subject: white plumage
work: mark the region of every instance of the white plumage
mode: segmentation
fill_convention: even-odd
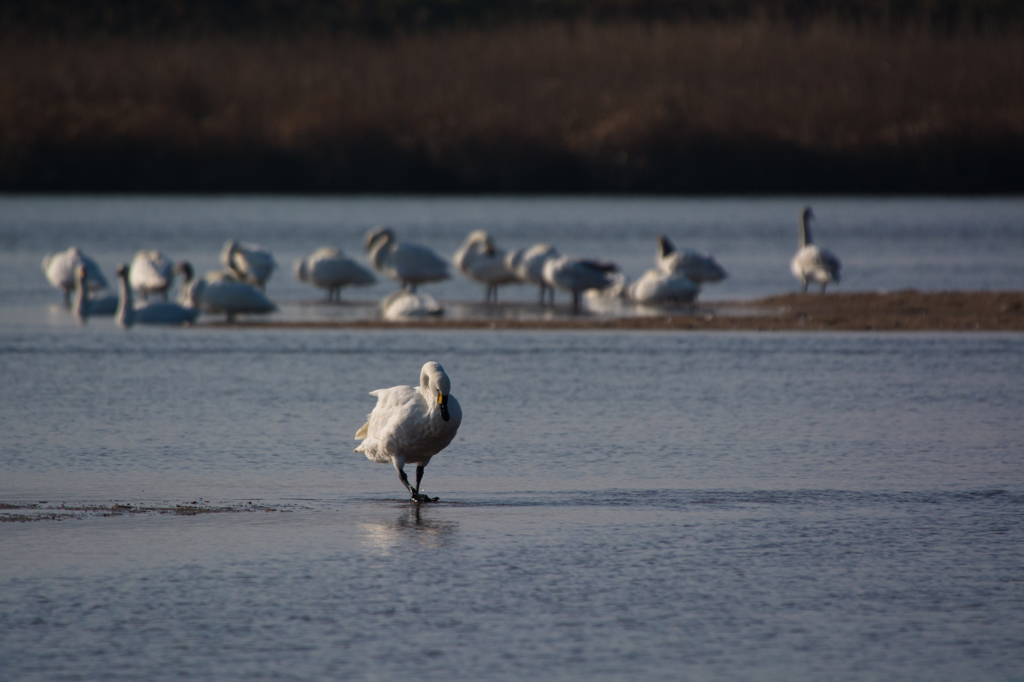
[[[64,251],[46,255],[42,261],[41,267],[48,281],[56,288],[62,290],[64,308],[71,306],[70,293],[76,289],[76,266],[83,265],[85,272],[87,289],[92,290],[106,288],[108,284],[98,264],[91,258],[85,255],[78,247],[72,246]]]
[[[659,250],[655,259],[656,264],[659,270],[668,275],[680,275],[685,277],[698,285],[707,282],[717,282],[726,278],[727,274],[720,264],[709,254],[690,249],[677,250],[669,238],[664,235],[658,236]]]
[[[640,278],[629,284],[626,290],[627,297],[634,302],[644,304],[685,303],[694,301],[700,290],[700,286],[681,274],[668,274],[655,269],[647,269]]]
[[[129,283],[131,288],[139,292],[145,299],[151,294],[160,294],[165,302],[167,298],[167,293],[173,282],[175,266],[173,262],[162,253],[156,250],[144,250],[137,253],[133,258],[129,267]]]
[[[342,286],[363,286],[373,284],[376,280],[373,274],[354,260],[345,256],[341,250],[324,247],[295,262],[295,274],[298,279],[327,290],[328,300],[339,300]]]
[[[543,269],[546,262],[551,259],[559,257],[559,253],[553,246],[543,243],[538,243],[527,248],[514,251],[507,254],[505,259],[507,267],[513,271],[521,281],[538,285],[540,290],[540,304],[545,305],[545,292],[549,290],[552,305],[554,300],[554,288],[549,287],[543,276]]]
[[[238,281],[233,273],[220,271],[210,272],[201,279],[193,280],[193,271],[190,263],[184,262],[178,268],[184,273],[185,281],[179,300],[184,307],[197,308],[204,312],[225,314],[229,322],[233,321],[236,314],[245,313],[269,313],[277,308],[257,287]]]
[[[242,243],[232,240],[225,243],[221,255],[221,262],[229,270],[234,273],[241,282],[251,284],[263,290],[276,267],[276,262],[268,249],[256,244]]]
[[[410,292],[402,289],[385,297],[380,304],[382,317],[385,319],[394,321],[398,320],[438,316],[444,314],[444,309],[433,296],[420,292]]]
[[[821,293],[824,295],[828,282],[840,282],[841,261],[832,252],[814,244],[808,222],[814,216],[810,207],[805,207],[801,215],[800,248],[791,260],[791,272],[803,285],[803,292],[807,293],[808,285],[811,281],[822,284]]]
[[[449,277],[447,263],[429,248],[416,244],[397,241],[392,230],[386,227],[379,227],[366,234],[366,247],[373,267],[386,276],[399,282],[403,288],[407,287],[413,292],[419,284],[443,280]]]
[[[490,303],[492,299],[496,304],[499,285],[514,283],[519,281],[515,272],[506,265],[504,251],[496,248],[489,234],[483,230],[475,230],[468,235],[463,243],[453,256],[453,263],[457,269],[470,279],[484,284],[486,288],[485,302]]]
[[[118,303],[117,295],[108,294],[94,298],[90,296],[87,284],[87,269],[84,263],[79,263],[75,268],[75,293],[72,311],[83,325],[90,316],[106,316],[113,315],[117,309]]]
[[[194,307],[187,307],[174,302],[158,301],[148,303],[135,309],[132,291],[129,285],[130,271],[128,267],[122,264],[117,271],[119,279],[119,302],[116,313],[116,321],[123,327],[127,328],[137,324],[155,324],[174,325],[194,322],[200,313],[199,309]]]
[[[605,263],[592,260],[576,259],[563,256],[548,259],[544,262],[543,271],[544,280],[550,287],[558,287],[571,292],[573,296],[573,312],[578,312],[580,308],[580,296],[582,292],[591,289],[603,289],[613,284],[616,279],[609,274],[616,270],[616,266],[611,263]]]
[[[432,500],[419,492],[424,469],[433,456],[448,446],[455,436],[462,419],[460,403],[450,394],[450,380],[441,365],[435,362],[427,362],[421,369],[419,387],[397,386],[373,391],[369,394],[377,397],[377,404],[367,418],[367,422],[357,431],[355,438],[363,441],[354,451],[365,454],[369,460],[380,463],[390,463],[396,468],[403,483],[417,502]],[[417,464],[415,486],[411,485],[404,470],[405,464]]]

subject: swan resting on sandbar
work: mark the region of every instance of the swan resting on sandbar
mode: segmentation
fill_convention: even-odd
[[[414,502],[437,502],[438,498],[431,498],[419,491],[424,471],[431,458],[450,444],[456,434],[462,419],[462,412],[459,402],[450,394],[451,386],[449,378],[440,364],[432,361],[422,365],[419,387],[399,386],[374,390],[369,394],[377,397],[377,404],[354,436],[363,442],[353,451],[365,454],[372,462],[393,464]],[[404,469],[405,464],[416,464],[416,481],[414,487],[409,481]]]

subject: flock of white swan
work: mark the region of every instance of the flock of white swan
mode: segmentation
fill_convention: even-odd
[[[553,305],[556,288],[571,293],[573,312],[579,312],[582,295],[654,305],[694,302],[704,284],[722,281],[728,274],[711,255],[688,249],[677,249],[667,236],[659,236],[654,266],[633,281],[620,273],[614,263],[562,255],[553,245],[541,243],[511,251],[500,250],[486,230],[471,231],[450,262],[425,246],[399,240],[391,228],[379,227],[366,234],[366,250],[371,268],[400,284],[400,288],[381,302],[381,315],[389,320],[440,315],[444,307],[431,295],[417,291],[418,286],[448,279],[450,264],[466,278],[484,285],[486,303],[497,302],[500,286],[525,283],[538,285],[540,305]],[[229,240],[219,256],[223,267],[197,278],[189,262],[174,263],[158,250],[139,251],[129,264],[117,267],[118,293],[107,293],[108,283],[96,262],[76,247],[45,256],[41,267],[50,283],[63,292],[64,305],[83,321],[93,316],[112,315],[124,327],[140,324],[182,324],[194,322],[200,313],[224,314],[230,322],[237,314],[266,313],[277,307],[265,294],[266,284],[278,266],[272,254],[262,246]],[[336,249],[323,247],[295,263],[296,278],[325,290],[329,301],[339,301],[342,287],[372,285],[377,279],[365,266]],[[821,284],[822,294],[830,282],[839,282],[841,262],[833,253],[814,244],[808,223],[814,214],[808,206],[800,216],[800,248],[791,260],[791,271],[806,291],[811,283]],[[167,300],[176,274],[184,279],[177,302]]]

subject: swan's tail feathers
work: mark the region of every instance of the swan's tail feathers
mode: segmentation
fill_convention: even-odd
[[[361,440],[367,438],[368,432],[369,422],[363,424],[355,434],[355,440]]]

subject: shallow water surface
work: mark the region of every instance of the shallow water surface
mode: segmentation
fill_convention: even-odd
[[[1015,679],[1024,663],[1024,484],[1021,456],[1024,337],[1012,334],[715,334],[566,332],[121,330],[92,324],[31,335],[15,331],[0,335],[2,461],[0,501],[52,507],[63,504],[260,505],[274,509],[191,516],[82,514],[67,520],[0,524],[0,659],[9,679],[227,679],[274,678],[581,679]],[[466,415],[459,437],[427,467],[424,487],[443,501],[417,509],[406,501],[395,471],[350,452],[376,387],[414,382],[425,358],[443,363]]]

